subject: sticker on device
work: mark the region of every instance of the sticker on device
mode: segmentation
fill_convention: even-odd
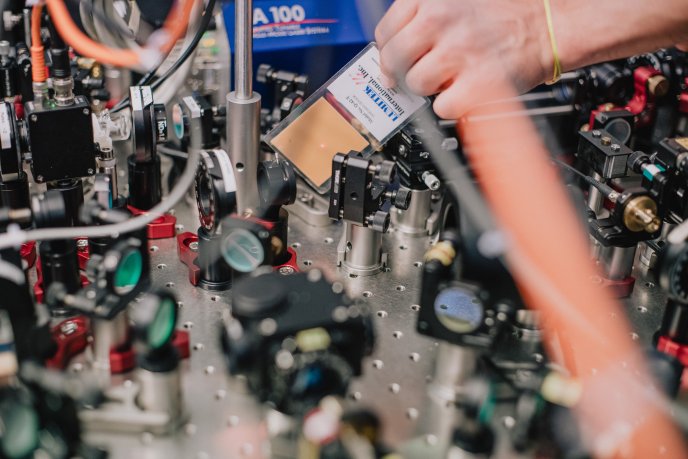
[[[362,125],[370,133],[379,141],[384,140],[409,118],[413,114],[427,103],[426,98],[410,94],[399,88],[387,88],[381,82],[381,71],[379,61],[379,51],[375,46],[371,46],[364,54],[350,64],[349,68],[331,83],[327,88],[337,101],[351,113]]]

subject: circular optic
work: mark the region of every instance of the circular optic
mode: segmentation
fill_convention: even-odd
[[[143,270],[143,259],[140,250],[132,249],[124,253],[115,271],[113,283],[114,283],[114,288],[116,293],[122,295],[129,293],[137,286],[141,278]]]
[[[174,131],[176,138],[180,140],[183,139],[185,131],[184,124],[184,119],[182,110],[181,105],[177,104],[173,106],[172,115],[172,119],[173,123]]]
[[[176,303],[173,298],[166,297],[161,299],[158,309],[153,320],[149,326],[148,333],[148,343],[151,348],[159,348],[166,344],[171,339],[175,328],[176,320]]]
[[[260,241],[254,234],[247,230],[242,228],[237,228],[230,232],[222,241],[222,255],[227,263],[234,269],[240,272],[247,273],[253,271],[261,265],[265,259],[265,251]]]
[[[605,129],[613,138],[617,139],[620,143],[626,144],[630,140],[632,133],[632,128],[630,124],[626,120],[617,118],[618,119],[614,119],[605,125]]]
[[[482,324],[484,307],[480,300],[471,292],[457,287],[453,287],[441,291],[435,300],[434,307],[436,315],[441,324],[450,330],[456,333],[468,333],[477,329]]]
[[[3,456],[11,459],[29,457],[34,450],[38,447],[39,439],[39,420],[35,411],[26,405],[18,403],[12,403],[11,406],[6,406],[2,409],[1,418],[4,432],[0,441],[0,447]]]
[[[199,211],[201,215],[201,220],[206,228],[213,227],[215,198],[213,194],[213,185],[209,176],[203,173],[199,174],[197,186],[197,198]]]

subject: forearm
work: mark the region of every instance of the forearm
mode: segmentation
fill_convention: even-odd
[[[688,0],[592,0],[588,1],[574,0],[551,0],[555,34],[558,44],[560,57],[564,70],[570,70],[599,62],[616,59],[671,46],[688,41]],[[545,55],[545,62],[549,58]]]

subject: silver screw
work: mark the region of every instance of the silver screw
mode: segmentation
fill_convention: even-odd
[[[38,175],[36,178],[36,181],[39,182],[43,182],[44,180],[44,179],[42,175]]]
[[[616,152],[620,151],[621,148],[620,145],[616,144],[612,144],[610,148],[611,148],[612,151]]]
[[[89,114],[90,116],[90,112],[88,108],[84,108],[83,110],[83,114],[88,116]]]
[[[88,174],[91,175],[95,172],[94,171],[92,168],[89,168],[87,171]]]
[[[189,243],[189,249],[194,252],[196,252],[198,251],[198,247],[199,243],[196,241]]]
[[[32,116],[31,114],[31,121],[35,122],[37,121],[37,117],[34,113]]]
[[[279,273],[283,275],[289,275],[294,273],[295,271],[293,267],[289,266],[283,266],[279,268]]]
[[[601,132],[598,130],[594,130],[593,132],[592,130],[592,135],[594,138],[598,138],[601,137]]]

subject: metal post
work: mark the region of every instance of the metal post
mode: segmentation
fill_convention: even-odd
[[[236,0],[235,5],[235,86],[234,91],[227,95],[227,145],[230,158],[236,174],[237,188],[237,210],[239,214],[255,214],[259,204],[259,199],[257,183],[257,172],[260,150],[260,120],[261,98],[258,93],[253,92],[252,80],[253,76],[252,47],[253,0]]]

